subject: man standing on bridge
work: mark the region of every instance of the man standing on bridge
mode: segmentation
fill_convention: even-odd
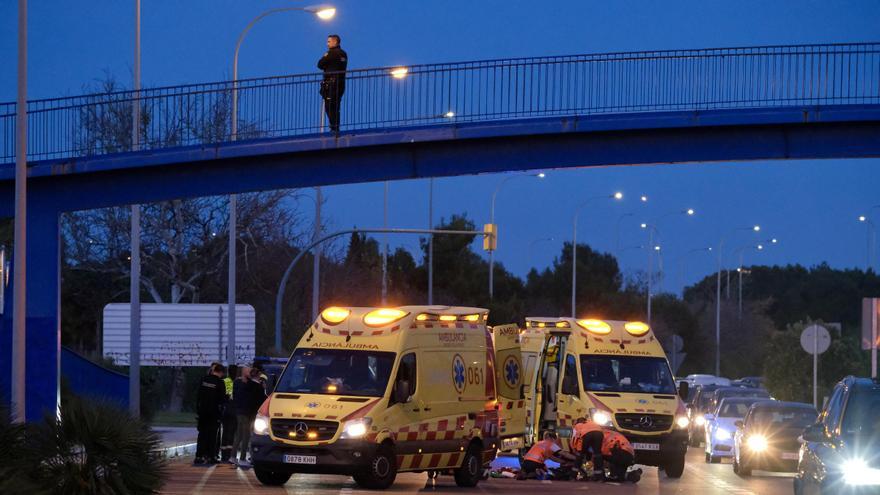
[[[339,133],[340,111],[341,99],[345,89],[345,71],[347,67],[347,53],[340,47],[341,39],[337,34],[331,34],[327,39],[328,50],[318,62],[317,67],[325,73],[320,86],[320,94],[324,101],[324,109],[328,119],[330,130],[335,133]]]

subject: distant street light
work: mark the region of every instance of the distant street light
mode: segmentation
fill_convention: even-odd
[[[621,200],[623,197],[623,193],[618,191],[611,195],[596,196],[589,198],[575,208],[573,219],[572,254],[572,274],[571,297],[571,317],[576,318],[576,296],[577,262],[577,232],[578,220],[581,210],[595,200],[606,199]]]
[[[659,239],[660,233],[657,227],[659,221],[671,216],[678,215],[694,216],[695,212],[694,208],[689,208],[682,210],[678,210],[666,213],[657,218],[650,223],[642,223],[640,227],[649,231],[649,239],[648,246],[654,245],[654,234],[656,233]],[[649,250],[648,255],[647,286],[647,304],[646,313],[648,326],[652,321],[653,273],[653,250]]]
[[[756,244],[758,245],[745,246],[741,247],[735,251],[734,255],[738,254],[739,258],[739,262],[737,270],[738,274],[738,320],[742,321],[742,304],[743,272],[744,274],[743,261],[744,251],[754,249],[752,250],[762,251],[766,247],[762,244]],[[779,241],[775,238],[764,241],[771,244],[775,244]]]
[[[759,232],[761,229],[759,225],[755,225],[752,227],[744,227],[735,229],[729,232],[720,239],[718,249],[718,259],[716,287],[716,322],[715,343],[716,347],[715,351],[715,375],[720,377],[720,353],[721,349],[720,340],[720,315],[721,293],[721,273],[723,265],[723,248],[726,237],[733,235],[738,232],[743,231],[748,231]]]
[[[402,79],[406,77],[408,73],[408,68],[406,67],[399,67],[392,69],[390,72],[391,76],[396,79]]]
[[[489,223],[494,225],[495,221],[495,206],[497,196],[503,185],[509,181],[517,178],[528,177],[536,177],[542,180],[546,175],[542,172],[540,173],[531,173],[510,175],[502,179],[497,185],[492,195],[490,210],[490,218]],[[494,250],[489,250],[489,296],[490,300],[494,297]]]

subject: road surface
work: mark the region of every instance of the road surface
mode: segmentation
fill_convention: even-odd
[[[455,494],[478,493],[494,495],[549,493],[622,494],[769,495],[793,493],[791,475],[756,471],[753,476],[743,479],[734,474],[729,461],[719,464],[705,464],[702,450],[691,448],[684,475],[678,480],[668,479],[655,468],[646,467],[642,480],[636,485],[628,484],[529,480],[491,479],[481,482],[476,488],[468,489],[457,488],[451,476],[442,476],[433,484],[429,483],[425,474],[399,473],[394,485],[384,493],[444,493]],[[284,487],[265,487],[256,480],[252,470],[240,470],[228,465],[218,465],[210,468],[194,467],[186,459],[171,462],[167,481],[162,494],[201,494],[208,495],[257,493],[262,494],[321,495],[327,494],[380,493],[374,491],[360,490],[350,477],[319,475],[294,475]]]

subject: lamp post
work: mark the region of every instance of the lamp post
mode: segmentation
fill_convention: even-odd
[[[545,176],[545,173],[537,173],[533,174],[518,174],[507,176],[498,183],[491,197],[490,216],[489,223],[494,225],[496,198],[503,185],[513,179],[524,177],[536,177],[542,180]],[[490,300],[494,297],[494,250],[489,250],[489,296]]]
[[[867,271],[873,267],[874,246],[876,235],[876,226],[871,219],[864,215],[860,215],[858,218],[859,221],[867,225],[866,238],[866,261],[865,270]]]
[[[747,231],[760,232],[761,229],[759,225],[753,225],[755,226],[738,228],[731,231],[720,239],[718,249],[718,261],[716,281],[716,307],[715,342],[716,346],[715,359],[715,372],[716,376],[720,376],[720,316],[721,292],[721,272],[723,264],[723,248],[726,237],[733,235],[738,232],[743,231]]]
[[[616,224],[615,233],[615,253],[620,252],[620,227],[622,222],[624,218],[635,216],[635,212],[627,212],[620,215],[617,220]],[[647,203],[648,199],[647,195],[641,195],[639,200],[643,203]]]
[[[237,131],[238,97],[238,62],[240,47],[246,35],[255,24],[265,17],[282,12],[297,11],[311,13],[315,15],[322,20],[331,20],[335,15],[336,9],[332,7],[283,7],[266,11],[252,19],[246,26],[240,34],[235,47],[233,59],[233,67],[232,82],[233,86],[232,95],[231,118],[231,129],[232,141],[236,140]]]
[[[27,0],[19,0],[17,18],[17,87],[16,124],[15,205],[14,232],[14,260],[13,315],[11,385],[11,418],[14,423],[24,423],[26,419],[26,300],[26,242],[27,141]]]
[[[571,317],[576,318],[576,291],[577,269],[577,230],[579,215],[583,208],[584,208],[594,201],[604,199],[620,200],[624,197],[622,192],[616,192],[610,195],[595,196],[587,199],[575,208],[573,219],[572,252],[572,273],[571,296]]]
[[[758,244],[756,245],[745,246],[738,248],[735,252],[739,258],[739,262],[737,270],[738,274],[738,320],[741,321],[742,317],[742,288],[743,282],[742,278],[744,270],[743,265],[743,261],[744,251],[753,249],[757,251],[762,251],[766,245],[762,244]],[[778,241],[775,237],[764,242],[771,244],[776,244]]]
[[[651,223],[642,223],[640,227],[649,231],[649,246],[654,246],[654,234],[656,233],[658,238],[660,237],[657,223],[661,220],[674,215],[680,215],[693,216],[696,211],[692,208],[682,210],[678,210],[666,213],[657,218]],[[652,307],[653,253],[655,249],[649,249],[648,256],[647,289],[647,307],[646,309],[648,325],[651,325]]]
[[[229,198],[228,293],[227,327],[228,332],[227,345],[227,361],[230,365],[235,363],[236,331],[236,308],[237,216],[237,194],[231,194]],[[312,13],[323,20],[330,20],[335,16],[336,8],[328,7],[285,7],[266,11],[252,19],[241,32],[236,43],[233,56],[231,121],[230,125],[232,142],[237,140],[238,117],[238,64],[240,49],[246,35],[257,22],[270,15],[283,12],[296,11]],[[316,250],[314,259],[312,308],[313,319],[317,317],[319,275],[320,263],[320,250]],[[317,200],[316,199],[315,236],[319,235],[320,223],[320,188],[316,188]]]
[[[427,257],[428,265],[428,276],[427,305],[433,305],[433,245],[434,239],[433,234],[430,234],[428,240],[428,253]],[[428,208],[428,222],[427,229],[429,230],[433,229],[433,201],[434,179],[433,177],[429,179]]]

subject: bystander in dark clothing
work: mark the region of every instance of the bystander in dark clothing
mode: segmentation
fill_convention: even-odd
[[[195,464],[215,463],[217,452],[217,437],[224,405],[226,402],[225,385],[222,379],[225,373],[225,369],[222,365],[214,363],[211,368],[211,372],[200,381],[196,403],[198,434]]]
[[[235,439],[233,445],[233,455],[238,455],[238,466],[245,468],[250,466],[247,462],[247,457],[253,423],[260,407],[265,400],[266,394],[263,386],[259,379],[259,371],[255,369],[249,370],[244,368],[242,372],[242,377],[234,382],[233,405],[236,412],[237,424]],[[248,374],[244,375],[246,370]]]
[[[225,387],[226,400],[221,421],[220,450],[220,458],[222,462],[226,462],[230,460],[232,450],[232,446],[235,436],[237,422],[234,407],[231,406],[233,394],[233,385],[234,381],[238,376],[238,367],[233,364],[229,364],[227,376],[223,379]]]
[[[327,40],[328,50],[318,61],[317,66],[324,74],[320,87],[320,94],[324,102],[324,107],[328,120],[330,130],[335,133],[339,133],[340,117],[340,108],[341,100],[345,90],[345,71],[347,67],[347,53],[340,47],[341,41],[338,35],[330,35]]]

